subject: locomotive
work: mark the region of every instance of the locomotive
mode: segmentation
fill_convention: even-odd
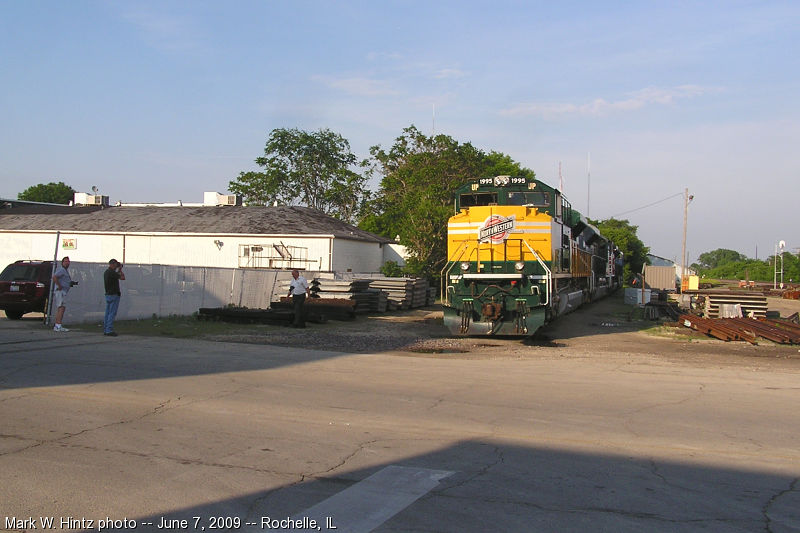
[[[623,267],[622,253],[577,211],[573,209],[561,192],[534,178],[504,175],[477,179],[456,190],[454,215],[448,219],[447,262],[442,272],[441,294],[445,325],[453,335],[501,335],[524,336],[532,335],[544,324],[588,302],[606,295],[620,286]]]

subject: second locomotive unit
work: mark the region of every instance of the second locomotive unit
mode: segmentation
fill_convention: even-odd
[[[547,322],[619,287],[622,273],[622,257],[618,249],[569,204],[559,191],[535,179],[509,176],[495,176],[476,180],[456,190],[455,213],[448,221],[447,263],[442,272],[442,299],[445,325],[453,335],[531,335]]]

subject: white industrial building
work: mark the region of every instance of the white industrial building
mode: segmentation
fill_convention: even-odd
[[[70,292],[68,320],[74,322],[101,321],[103,314],[103,272],[112,257],[125,264],[126,280],[122,285],[123,296],[118,319],[191,314],[200,308],[233,305],[255,308],[268,308],[271,302],[283,295],[282,284],[290,279],[290,269],[306,270],[309,280],[321,272],[377,273],[385,262],[391,260],[404,265],[401,246],[313,209],[295,206],[245,207],[234,197],[207,192],[204,204],[135,204],[108,206],[108,197],[78,193],[73,206],[11,202],[3,204],[15,206],[0,209],[0,268],[17,260],[53,260],[69,256],[72,262],[71,276],[81,284]]]
[[[113,257],[124,263],[226,268],[291,269],[344,272],[377,272],[388,259],[403,264],[395,243],[310,208],[296,206],[244,207],[231,202],[229,196],[217,195],[209,201],[209,192],[204,204],[148,204],[107,206],[107,197],[82,195],[78,193],[75,200],[100,205],[50,206],[32,206],[0,210],[0,264],[4,265],[19,259],[50,259],[67,255],[74,261],[89,263],[104,263]]]

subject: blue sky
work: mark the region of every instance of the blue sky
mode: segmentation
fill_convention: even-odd
[[[680,257],[685,187],[695,196],[689,211],[688,249],[690,257],[718,248],[729,248],[764,259],[782,238],[790,250],[800,246],[800,103],[800,2],[553,2],[385,1],[373,2],[247,1],[59,2],[0,0],[0,197],[12,197],[37,182],[63,181],[81,192],[96,186],[113,201],[202,201],[203,190],[224,192],[240,171],[252,170],[273,128],[330,129],[346,137],[359,158],[367,157],[370,145],[388,146],[411,123],[426,133],[443,133],[482,149],[505,152],[556,187],[560,162],[565,192],[575,208],[593,218],[628,218],[654,254],[676,260]]]

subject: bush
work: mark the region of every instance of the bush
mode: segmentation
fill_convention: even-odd
[[[380,272],[385,276],[390,277],[401,277],[404,273],[403,268],[398,265],[396,261],[388,261],[380,268]]]

